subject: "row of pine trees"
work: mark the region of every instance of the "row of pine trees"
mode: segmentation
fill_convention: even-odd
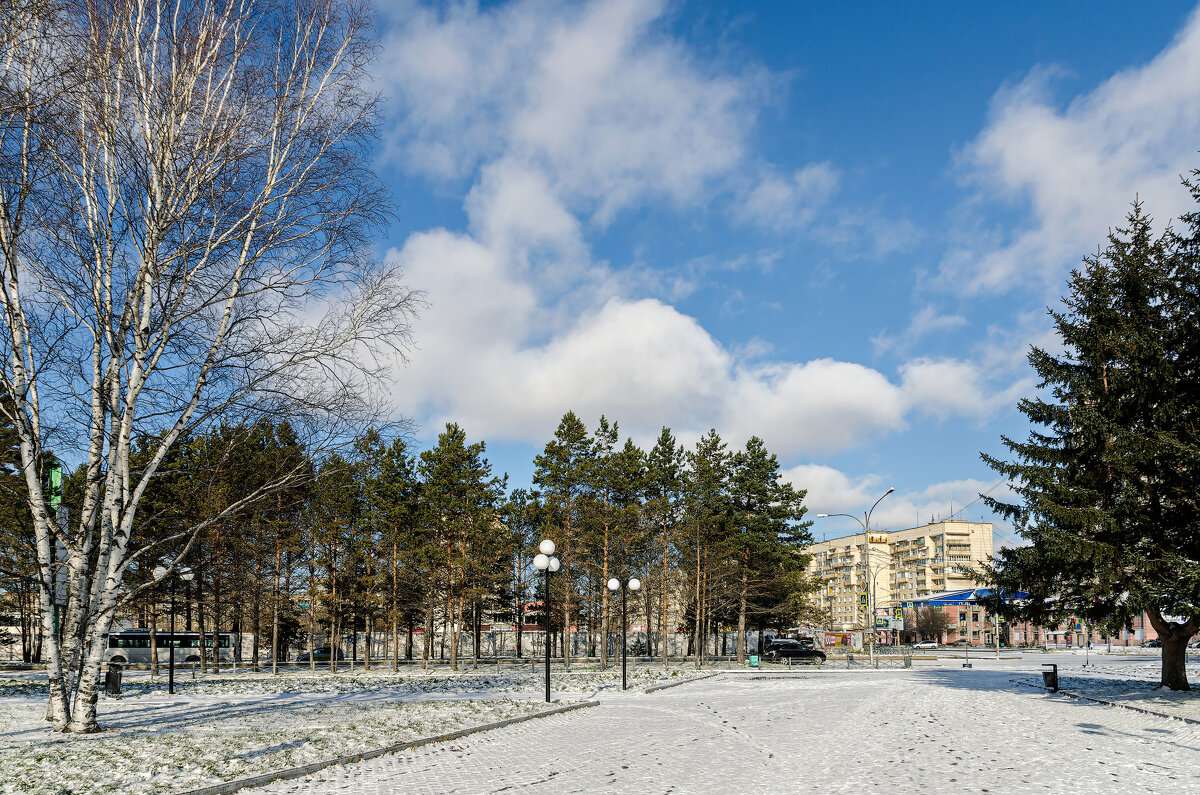
[[[484,442],[470,440],[462,427],[449,423],[431,448],[417,452],[409,438],[368,431],[339,453],[315,458],[288,424],[222,427],[176,445],[142,501],[136,531],[151,548],[125,572],[130,594],[148,581],[155,566],[175,559],[194,574],[175,594],[177,628],[191,632],[237,631],[253,639],[243,658],[279,663],[320,642],[339,647],[352,636],[366,665],[444,658],[457,669],[468,652],[477,659],[483,625],[516,625],[513,652],[528,657],[533,648],[524,628],[545,626],[543,580],[531,564],[539,541],[552,538],[562,565],[550,581],[552,644],[567,665],[576,653],[610,660],[620,607],[604,584],[612,577],[638,577],[643,584],[630,603],[631,622],[643,627],[643,652],[666,659],[686,637],[686,651],[698,664],[714,653],[747,653],[740,639],[733,650],[719,630],[791,626],[803,616],[812,584],[804,576],[808,535],[803,493],[782,480],[778,461],[757,436],[735,451],[712,430],[687,449],[665,427],[651,449],[643,450],[603,416],[592,430],[569,411],[533,464],[533,488],[513,488],[488,464]],[[38,657],[35,569],[31,534],[23,520],[19,479],[8,477],[4,510],[12,515],[0,536],[6,567],[0,574],[0,609],[19,629],[25,659]],[[169,594],[162,585],[131,597],[125,611],[129,623],[163,629],[169,624]],[[63,502],[69,511],[82,472],[66,477]],[[207,522],[233,505],[243,505],[233,516]]]

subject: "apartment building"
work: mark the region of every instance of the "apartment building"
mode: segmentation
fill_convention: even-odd
[[[905,601],[943,591],[975,587],[976,583],[968,578],[966,571],[988,560],[993,553],[992,523],[947,520],[898,531],[871,531],[868,538],[861,533],[814,543],[807,551],[813,556],[807,570],[809,574],[827,582],[813,601],[828,615],[831,628],[845,630],[868,628],[870,622],[863,596],[873,586],[876,609],[892,608]]]

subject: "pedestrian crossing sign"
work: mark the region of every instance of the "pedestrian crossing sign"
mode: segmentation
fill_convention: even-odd
[[[859,595],[859,602],[860,606],[868,606],[868,595],[864,593]]]

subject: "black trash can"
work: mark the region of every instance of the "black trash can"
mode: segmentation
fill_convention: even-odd
[[[122,669],[119,664],[110,663],[105,675],[104,688],[105,686],[105,694],[109,696],[116,696],[120,695],[121,689]]]
[[[1058,677],[1056,664],[1043,664],[1043,669],[1047,668],[1050,670],[1043,670],[1042,673],[1045,688],[1050,692],[1054,693],[1058,692]]]

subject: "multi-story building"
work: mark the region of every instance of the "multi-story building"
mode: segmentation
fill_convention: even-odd
[[[812,557],[807,572],[826,582],[814,601],[826,613],[831,629],[867,629],[871,623],[863,596],[873,589],[876,610],[898,607],[902,602],[940,592],[977,587],[966,572],[989,560],[993,552],[992,523],[947,520],[898,531],[871,531],[868,538],[861,533],[814,543],[808,550]]]

